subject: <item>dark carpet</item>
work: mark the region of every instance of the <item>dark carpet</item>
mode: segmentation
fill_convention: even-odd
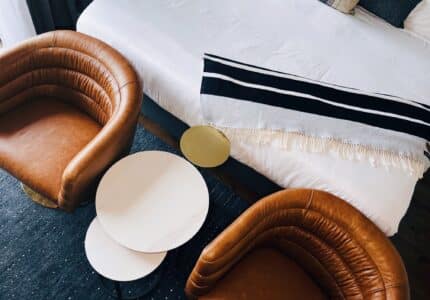
[[[109,299],[108,295],[98,275],[93,271],[86,258],[84,250],[84,239],[87,228],[95,215],[94,203],[77,209],[73,214],[66,213],[41,207],[29,200],[22,191],[17,180],[0,169],[0,299],[68,299]],[[210,191],[210,207],[207,219],[203,227],[193,239],[181,247],[169,253],[165,262],[161,280],[155,289],[143,299],[185,299],[183,290],[187,278],[202,249],[224,228],[229,224],[248,206],[246,201],[241,199],[233,193],[231,189],[205,170],[201,170]],[[142,128],[138,128],[133,147],[132,152],[148,150],[160,150],[178,153],[153,135]]]

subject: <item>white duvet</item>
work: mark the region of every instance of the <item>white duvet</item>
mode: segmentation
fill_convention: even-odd
[[[391,26],[359,9],[355,16],[342,14],[315,0],[216,0],[147,0],[143,1],[123,0],[95,0],[79,19],[78,30],[105,41],[123,53],[135,66],[144,81],[146,94],[167,110],[190,125],[203,123],[199,94],[202,72],[202,56],[204,52],[214,53],[237,60],[252,61],[261,66],[284,70],[313,79],[366,90],[391,94],[428,103],[430,96],[430,47],[428,43]],[[300,187],[320,189],[337,195],[357,207],[389,235],[396,233],[400,221],[408,208],[417,178],[395,169],[374,168],[365,162],[348,161],[317,154],[290,152],[268,146],[257,147],[243,143],[233,143],[231,156],[255,169],[283,187]]]

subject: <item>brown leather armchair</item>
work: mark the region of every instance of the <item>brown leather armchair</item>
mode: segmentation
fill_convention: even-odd
[[[105,170],[114,162],[129,151],[135,130],[142,100],[142,87],[137,75],[129,63],[116,51],[104,43],[86,35],[70,31],[56,31],[41,35],[27,41],[12,49],[0,53],[0,167],[6,170],[35,192],[48,199],[56,206],[68,211],[73,210],[80,202],[88,200],[93,194],[97,182]]]
[[[402,260],[392,244],[374,224],[348,203],[328,193],[313,190],[293,189],[279,192],[260,200],[245,212],[232,224],[204,249],[193,270],[186,284],[186,294],[192,299],[323,299],[409,299],[409,289],[407,276]]]

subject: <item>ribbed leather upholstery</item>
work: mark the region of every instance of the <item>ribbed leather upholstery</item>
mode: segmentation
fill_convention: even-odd
[[[302,189],[292,189],[279,192],[262,199],[250,208],[204,249],[187,282],[186,293],[190,298],[209,299],[259,299],[255,294],[251,295],[244,293],[256,281],[243,279],[248,275],[242,273],[232,277],[232,270],[241,265],[241,260],[257,249],[270,247],[277,250],[296,262],[330,299],[409,299],[409,289],[407,276],[402,260],[393,245],[375,225],[357,210],[343,200],[325,192]],[[292,293],[287,279],[282,291],[275,285],[269,287],[265,299],[280,299],[276,295],[283,294],[286,299],[311,299],[316,297],[309,294],[310,289],[304,289],[301,294]],[[244,283],[241,289],[233,289],[231,284],[223,284],[226,277],[230,281],[239,280]],[[255,261],[254,266],[258,269],[262,262]]]
[[[36,37],[0,54],[0,123],[10,125],[0,128],[0,167],[4,168],[31,188],[58,203],[59,208],[72,211],[81,201],[86,201],[94,190],[95,185],[102,174],[112,163],[128,152],[135,130],[142,100],[142,86],[135,71],[123,56],[106,44],[83,34],[71,31],[54,31]],[[52,182],[58,182],[58,186],[47,186],[46,178],[37,175],[45,169],[52,174],[58,174],[59,178],[52,178]],[[44,163],[36,170],[30,161],[40,159],[32,155],[44,157]],[[27,149],[27,156],[4,150],[11,146],[23,151]],[[55,159],[44,156],[44,148],[51,153],[55,153],[65,159]],[[45,139],[36,139],[41,133],[37,131],[44,130]],[[64,163],[63,169],[59,168]]]

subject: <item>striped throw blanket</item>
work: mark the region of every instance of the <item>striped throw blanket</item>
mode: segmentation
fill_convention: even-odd
[[[232,142],[239,141],[276,146],[291,151],[304,151],[324,153],[351,160],[368,160],[374,167],[400,168],[420,178],[430,165],[428,154],[428,142],[430,138],[430,109],[429,105],[388,95],[368,92],[342,86],[319,82],[283,72],[275,71],[209,54],[204,55],[204,70],[201,89],[201,99],[204,116],[208,123],[224,132]]]

